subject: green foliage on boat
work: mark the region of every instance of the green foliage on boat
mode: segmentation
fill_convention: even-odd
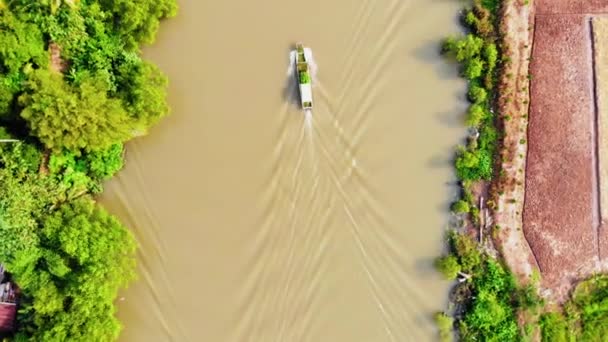
[[[310,75],[308,72],[304,71],[299,73],[300,79],[301,80],[299,80],[301,84],[307,84],[311,83],[311,80]]]

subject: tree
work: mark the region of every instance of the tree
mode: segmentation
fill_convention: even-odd
[[[473,84],[469,89],[468,94],[469,99],[474,103],[482,103],[486,101],[487,97],[487,92],[483,87],[476,85]]]
[[[123,167],[123,144],[114,144],[107,149],[85,153],[83,157],[87,165],[89,174],[92,178],[100,180],[107,180]]]
[[[476,57],[468,60],[467,61],[464,66],[463,74],[465,78],[469,80],[473,80],[478,78],[482,75],[484,68],[484,63],[480,58]]]
[[[35,257],[36,262],[28,261],[26,265],[36,265],[32,271],[22,270],[16,274],[16,279],[26,295],[24,299],[24,321],[29,323],[27,333],[32,340],[57,341],[112,341],[116,339],[120,330],[120,325],[116,318],[113,303],[120,288],[125,286],[134,276],[134,259],[135,243],[129,231],[104,210],[96,206],[91,198],[80,198],[63,205],[56,212],[44,219],[40,233],[39,253]]]
[[[494,69],[498,60],[498,51],[496,45],[493,43],[488,43],[484,45],[483,54],[486,61],[489,72],[492,72]]]
[[[147,128],[156,123],[161,118],[168,114],[169,110],[166,100],[167,79],[155,65],[144,61],[140,57],[125,55],[117,69],[116,76],[116,83],[118,91],[118,96],[122,99],[126,109],[133,120],[137,122],[137,130],[141,132],[146,132]]]
[[[486,110],[483,105],[476,103],[474,103],[469,107],[468,112],[467,119],[467,123],[469,126],[473,126],[475,127],[479,126],[482,121],[483,120],[487,117],[486,112]]]
[[[19,20],[17,17],[7,10],[2,10],[0,14],[0,116],[11,116],[13,101],[16,94],[22,91],[25,78],[24,71],[34,66],[41,67],[45,67],[48,63],[48,58],[45,49],[42,32],[36,25]]]
[[[467,213],[471,210],[470,209],[469,203],[464,200],[459,200],[455,202],[454,202],[451,208],[451,210],[455,213],[460,214]]]
[[[436,259],[435,266],[447,279],[451,280],[456,278],[461,270],[461,267],[457,259],[454,255],[449,255]]]
[[[451,317],[443,313],[437,313],[434,317],[436,323],[439,329],[440,335],[440,342],[449,342],[453,341],[453,329],[454,319]]]
[[[88,79],[77,87],[72,87],[66,84],[61,77],[45,70],[35,70],[31,75],[24,94],[20,96],[19,101],[23,108],[21,115],[26,121],[33,135],[37,137],[47,148],[57,150],[64,148],[75,151],[82,149],[88,151],[108,148],[114,144],[123,142],[130,138],[135,124],[129,117],[121,105],[120,100],[107,98],[102,81],[94,78]]]
[[[127,0],[99,0],[99,3],[107,13],[108,23],[123,39],[129,49],[135,49],[139,43],[151,43],[153,42],[161,20],[167,18],[175,16],[177,12],[177,5],[175,0],[141,0],[137,1]]]

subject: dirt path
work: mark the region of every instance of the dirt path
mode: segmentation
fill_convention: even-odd
[[[502,164],[502,172],[494,188],[493,201],[497,204],[493,214],[496,241],[507,264],[522,284],[528,283],[534,271],[538,271],[538,265],[530,247],[523,233],[522,217],[524,201],[527,145],[527,130],[529,99],[529,58],[531,51],[533,32],[533,3],[525,4],[523,0],[505,2],[500,30],[504,36],[503,45],[503,53],[509,60],[505,63],[499,85],[499,112],[501,123],[504,127],[505,136],[501,152]]]
[[[50,60],[50,69],[56,72],[60,73],[64,73],[67,69],[67,63],[62,59],[61,54],[61,48],[56,42],[52,42],[49,44]]]

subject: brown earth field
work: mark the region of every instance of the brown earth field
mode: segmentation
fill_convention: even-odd
[[[528,154],[526,172],[526,189],[523,218],[524,222],[524,233],[536,258],[543,277],[543,287],[551,291],[550,297],[558,301],[564,301],[574,282],[590,274],[599,267],[598,231],[599,227],[599,205],[597,176],[594,80],[590,22],[588,16],[583,14],[541,15],[537,13],[530,74],[532,75],[530,112],[528,130]],[[548,1],[541,1],[538,8],[542,9]],[[550,1],[555,4],[561,1]]]
[[[561,15],[566,14],[595,14],[604,12],[608,12],[608,0],[536,0],[536,12],[538,15],[553,14]]]

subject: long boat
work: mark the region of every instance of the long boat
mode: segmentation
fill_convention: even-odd
[[[303,109],[312,109],[313,105],[311,76],[309,63],[306,57],[305,51],[304,47],[302,43],[296,43],[296,72],[295,74],[298,82],[301,104]]]

